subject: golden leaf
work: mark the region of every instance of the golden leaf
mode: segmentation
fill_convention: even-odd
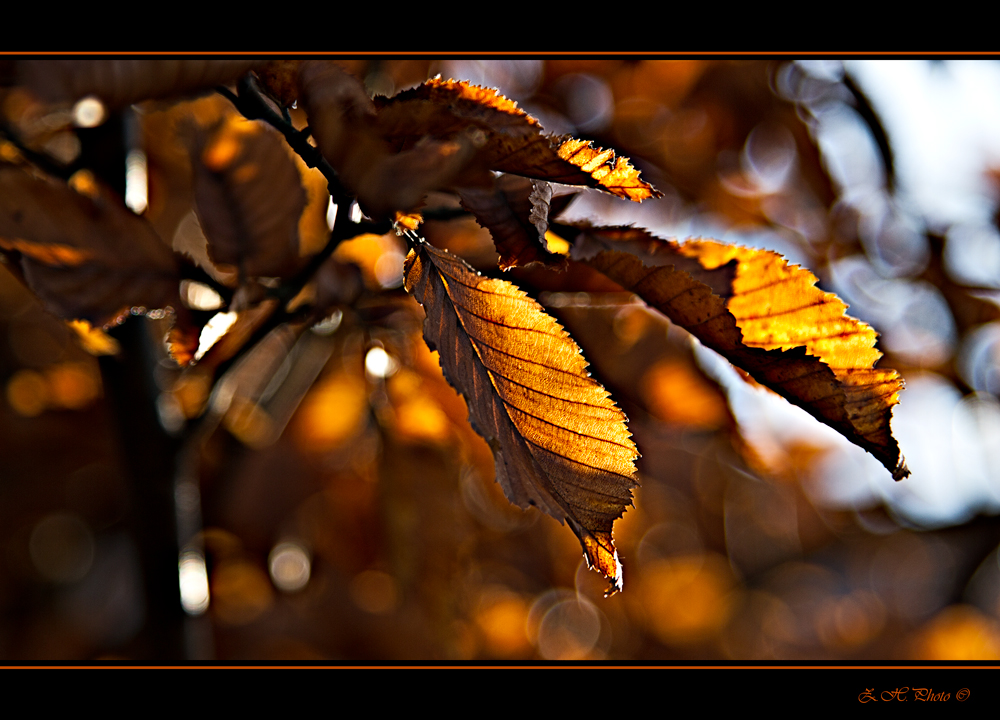
[[[523,508],[533,504],[562,522],[567,521],[583,545],[587,561],[612,581],[611,591],[621,588],[621,569],[612,538],[612,524],[631,503],[637,453],[622,413],[599,383],[589,377],[586,362],[574,340],[538,304],[510,282],[482,277],[458,258],[424,243],[408,254],[405,266],[406,289],[425,307],[424,338],[432,349],[438,350],[445,377],[467,400],[471,422],[493,449],[497,478],[509,500]]]
[[[585,184],[597,187],[620,197],[637,202],[662,196],[652,186],[640,179],[640,172],[633,167],[625,157],[616,157],[614,150],[607,150],[593,147],[591,142],[568,137],[563,140],[556,151],[559,158],[574,166],[591,178],[592,182],[578,182],[572,174],[546,178],[552,181],[567,184]]]
[[[882,354],[875,348],[877,335],[871,327],[845,314],[847,307],[838,297],[814,287],[818,279],[807,270],[787,263],[778,253],[700,240],[682,244],[658,238],[639,228],[560,228],[575,238],[573,255],[633,292],[760,382],[827,424],[880,460],[897,480],[910,474],[890,429],[891,410],[904,384],[897,371],[873,367]]]
[[[474,129],[482,134],[480,154],[490,169],[542,180],[597,188],[636,202],[660,196],[659,192],[639,177],[640,173],[625,158],[616,156],[614,151],[593,147],[589,141],[545,134],[539,122],[494,89],[478,87],[461,81],[434,78],[418,87],[398,94],[390,99],[376,98],[378,130],[398,151],[413,147],[422,137],[444,138]]]

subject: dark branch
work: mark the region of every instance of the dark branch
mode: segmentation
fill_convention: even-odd
[[[59,162],[47,154],[29,148],[21,139],[18,133],[5,122],[0,121],[0,136],[12,143],[27,160],[48,174],[67,181],[79,168],[77,163],[66,165]]]
[[[278,114],[265,98],[253,75],[248,73],[237,83],[238,96],[223,87],[217,88],[218,92],[228,98],[241,114],[248,119],[266,122],[281,133],[292,148],[308,166],[318,169],[325,176],[334,203],[338,205],[344,204],[354,198],[342,186],[334,169],[322,155],[318,148],[308,142],[309,133],[295,129],[287,115]]]

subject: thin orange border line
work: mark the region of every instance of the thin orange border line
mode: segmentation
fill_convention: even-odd
[[[345,665],[341,664],[291,665],[124,665],[97,665],[0,665],[0,669],[29,669],[33,670],[54,669],[106,670],[115,669],[146,669],[153,670],[176,669],[276,669],[356,669],[360,670],[425,669],[534,670],[564,670],[617,669],[630,670],[653,669],[676,670],[955,670],[1000,669],[1000,665],[877,665],[744,665],[730,666],[708,665],[670,665],[614,664],[574,665],[556,664],[514,665],[419,665]]]

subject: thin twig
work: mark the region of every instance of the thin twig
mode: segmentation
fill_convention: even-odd
[[[20,137],[18,133],[5,122],[0,122],[0,135],[16,147],[21,154],[34,165],[48,174],[66,181],[79,169],[77,162],[67,165],[59,162],[47,154],[34,150],[27,146]]]
[[[248,73],[237,83],[238,96],[223,87],[217,88],[218,92],[228,98],[242,115],[248,119],[264,121],[280,132],[292,148],[308,166],[318,169],[326,178],[331,196],[335,204],[339,205],[353,198],[342,186],[335,170],[322,155],[318,148],[308,142],[309,132],[298,130],[287,120],[274,110],[264,97],[253,75]]]

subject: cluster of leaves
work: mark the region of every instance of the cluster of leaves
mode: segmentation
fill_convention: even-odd
[[[775,254],[701,240],[679,244],[635,227],[608,227],[558,221],[573,196],[564,186],[592,188],[632,203],[656,198],[659,194],[626,159],[583,139],[546,134],[539,122],[497,91],[454,80],[433,79],[389,98],[370,98],[362,83],[335,62],[216,63],[180,60],[165,62],[26,62],[18,68],[26,95],[51,103],[73,103],[93,94],[111,111],[135,103],[218,89],[239,113],[220,112],[216,103],[181,128],[204,244],[176,254],[149,223],[91,176],[50,162],[15,128],[6,128],[5,160],[0,169],[0,247],[9,266],[55,315],[104,328],[156,309],[172,308],[171,352],[195,391],[181,404],[187,419],[207,413],[210,392],[225,372],[279,326],[296,334],[339,309],[363,306],[366,292],[357,268],[334,253],[346,240],[395,228],[409,246],[403,271],[405,288],[425,310],[423,334],[451,385],[466,398],[470,422],[493,451],[497,479],[511,503],[539,508],[574,530],[588,561],[620,590],[623,576],[612,527],[632,502],[638,454],[622,412],[591,374],[576,342],[539,303],[510,281],[481,275],[457,256],[428,243],[419,233],[423,221],[470,214],[492,235],[502,271],[536,265],[573,277],[581,267],[598,272],[724,356],[756,380],[798,405],[877,457],[897,480],[909,474],[888,425],[903,382],[895,371],[877,368],[876,333],[846,314],[843,302],[815,287],[816,277]],[[222,339],[195,361],[204,320],[180,292],[182,279],[194,279],[215,289],[238,318]],[[430,193],[455,197],[456,203],[435,208],[424,205]],[[339,208],[331,230],[323,222],[329,202]]]

